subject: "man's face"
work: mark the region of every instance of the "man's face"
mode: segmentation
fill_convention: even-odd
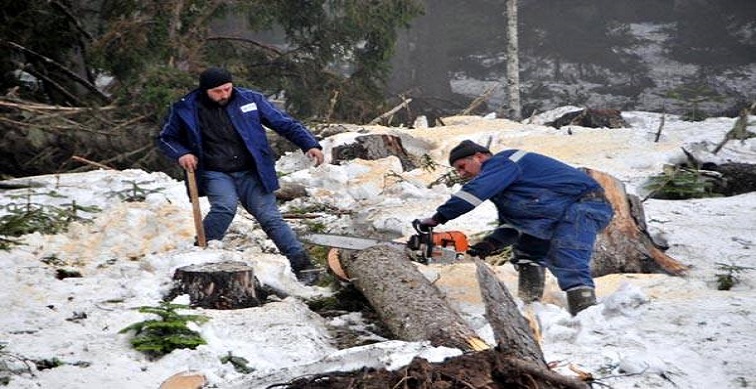
[[[468,180],[476,176],[480,173],[481,167],[483,160],[482,161],[483,154],[477,153],[471,156],[459,159],[453,163],[453,167],[461,178]]]
[[[228,102],[231,96],[233,85],[232,83],[227,83],[217,87],[207,90],[207,94],[210,99],[220,105],[225,106]]]

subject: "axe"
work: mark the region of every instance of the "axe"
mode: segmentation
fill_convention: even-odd
[[[197,245],[200,247],[205,248],[207,245],[204,229],[202,222],[202,217],[199,202],[197,184],[194,170],[187,170],[187,178],[188,182],[190,199],[192,204],[193,215],[197,238]]]

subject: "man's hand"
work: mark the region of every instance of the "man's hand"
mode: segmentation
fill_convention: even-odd
[[[305,154],[309,158],[315,161],[315,165],[316,167],[320,165],[324,162],[324,156],[322,151],[318,148],[312,148],[308,150],[307,150]]]
[[[489,239],[485,239],[469,247],[466,253],[471,256],[481,258],[479,259],[484,259],[489,256],[500,248]]]
[[[187,171],[195,171],[198,164],[198,159],[194,154],[189,153],[183,155],[178,159],[178,163],[181,167]]]
[[[431,228],[436,226],[439,224],[435,219],[431,218],[427,218],[423,219],[417,219],[412,223],[417,225],[418,230],[422,232],[428,232]]]

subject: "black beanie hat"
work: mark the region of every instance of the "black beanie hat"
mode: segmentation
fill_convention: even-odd
[[[224,84],[232,82],[232,77],[229,71],[225,69],[217,67],[210,67],[201,73],[199,77],[199,88],[204,91],[215,88]]]
[[[491,154],[490,150],[483,146],[469,140],[464,140],[450,151],[449,158],[449,164],[452,165],[456,161],[463,158],[471,156],[479,152],[482,153]]]

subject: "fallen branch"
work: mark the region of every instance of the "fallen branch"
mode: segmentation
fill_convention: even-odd
[[[115,170],[115,169],[109,166],[96,162],[89,160],[85,158],[74,155],[70,158],[76,161],[80,162],[100,168],[108,170]]]
[[[474,99],[471,103],[467,108],[460,112],[460,115],[468,115],[479,106],[490,98],[493,94],[493,93],[498,86],[499,85],[495,85],[490,88],[486,90],[483,94]]]
[[[77,113],[91,110],[93,108],[85,107],[67,107],[29,102],[21,103],[10,101],[6,99],[0,99],[0,106],[12,107],[29,111],[64,111],[72,113]],[[111,110],[117,108],[114,106],[107,106],[103,107],[98,107],[97,110]]]
[[[749,107],[750,108],[745,108],[740,111],[739,116],[731,130],[727,132],[724,138],[715,148],[712,153],[717,154],[721,149],[729,140],[734,139],[746,139],[747,137],[748,118],[750,113],[756,111],[756,102]]]
[[[30,65],[25,65],[22,70],[28,73],[34,77],[43,81],[48,86],[55,90],[66,98],[67,100],[75,105],[83,105],[81,100],[68,91],[67,88],[61,85],[56,81],[37,71]]]
[[[0,39],[0,43],[11,48],[41,60],[45,63],[51,65],[64,73],[72,79],[80,84],[98,96],[104,101],[109,103],[112,101],[111,98],[101,92],[97,87],[74,72],[50,58],[34,51],[14,42],[3,39]]]
[[[665,122],[666,113],[662,113],[661,120],[660,118],[660,123],[655,136],[655,143],[659,143],[658,142],[661,136],[662,130],[664,126]]]
[[[412,100],[412,98],[408,98],[402,101],[402,102],[385,113],[375,118],[368,123],[370,124],[375,124],[397,112],[403,108],[406,108],[408,105]]]

